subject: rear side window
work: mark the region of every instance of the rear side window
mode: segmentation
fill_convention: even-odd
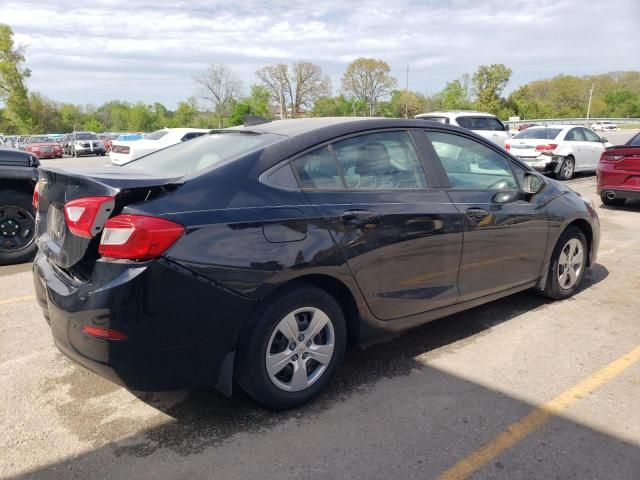
[[[302,156],[296,159],[292,164],[298,176],[301,188],[312,189],[336,189],[343,188],[342,179],[338,171],[334,157],[328,147],[324,147]]]
[[[638,134],[630,140],[627,144],[627,145],[632,146],[640,146],[640,134]]]
[[[427,183],[425,174],[410,137],[406,131],[400,132],[388,132],[367,134],[336,142],[332,146],[341,169],[344,173],[346,187],[352,189],[402,189],[425,188]]]
[[[504,131],[504,127],[500,121],[493,117],[481,117],[465,116],[461,116],[456,118],[457,123],[464,128],[471,130],[479,130],[500,131]]]
[[[452,188],[461,189],[517,189],[517,183],[506,158],[490,148],[473,140],[453,134],[438,132],[426,132],[445,170]]]
[[[565,141],[586,141],[586,140],[580,128],[574,128],[567,132],[567,133],[565,137]]]

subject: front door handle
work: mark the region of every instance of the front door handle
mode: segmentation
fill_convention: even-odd
[[[472,207],[472,208],[467,209],[466,212],[467,216],[474,220],[479,221],[480,221],[489,215],[489,213],[486,209]]]
[[[344,212],[340,215],[340,219],[343,224],[348,226],[357,227],[363,227],[367,225],[377,224],[379,220],[378,215],[373,212],[364,210],[349,210]]]

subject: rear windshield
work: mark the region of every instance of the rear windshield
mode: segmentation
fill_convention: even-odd
[[[248,153],[285,138],[280,135],[236,132],[226,131],[228,132],[216,132],[168,147],[128,163],[123,168],[139,169],[169,176],[186,176],[211,167],[219,167],[232,161]]]
[[[90,133],[77,133],[76,136],[76,140],[96,140],[98,139],[97,135]]]
[[[515,139],[555,139],[561,131],[561,129],[555,128],[529,128],[520,132],[513,137]]]
[[[163,137],[168,134],[168,130],[158,130],[147,135],[143,138],[150,140],[157,140]]]
[[[432,121],[444,124],[449,124],[449,120],[447,117],[437,116],[425,116],[423,117],[416,117],[419,119]]]
[[[632,146],[640,146],[640,133],[639,133],[628,142],[627,145]]]
[[[456,118],[457,123],[462,127],[471,130],[479,130],[500,131],[504,131],[504,127],[500,121],[493,117],[483,117],[465,116],[461,116]]]

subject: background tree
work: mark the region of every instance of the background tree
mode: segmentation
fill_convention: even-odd
[[[266,118],[272,118],[272,114],[269,106],[269,102],[271,95],[268,89],[261,85],[251,85],[251,95],[242,99],[234,105],[230,120],[230,125],[243,125],[245,115],[254,115]]]
[[[349,64],[342,78],[341,92],[347,97],[354,97],[367,103],[369,117],[374,115],[376,104],[379,99],[389,95],[397,83],[396,79],[390,75],[390,67],[385,61],[369,58],[358,58]]]
[[[23,46],[14,46],[12,29],[8,25],[0,24],[0,101],[3,101],[5,106],[3,114],[13,131],[21,133],[28,133],[38,129],[38,123],[31,110],[25,81],[31,74],[30,70],[21,66],[25,60]]]
[[[501,107],[501,95],[512,74],[511,69],[502,64],[494,64],[490,65],[481,65],[473,75],[472,80],[473,88],[476,98],[476,108],[490,113],[498,114]]]
[[[223,128],[224,124],[224,118],[229,116],[232,106],[233,99],[238,95],[242,85],[239,79],[227,66],[220,64],[211,64],[207,70],[194,75],[194,81],[200,88],[200,93],[201,97],[213,105],[213,111],[218,123],[218,128]]]
[[[331,83],[329,78],[324,74],[319,66],[309,62],[302,61],[293,64],[291,69],[285,64],[268,65],[257,71],[256,75],[270,93],[272,99],[278,106],[281,118],[296,118],[304,111],[311,109],[316,100],[331,93]]]

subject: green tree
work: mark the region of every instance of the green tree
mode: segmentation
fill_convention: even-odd
[[[348,98],[355,98],[366,102],[368,106],[368,112],[369,116],[373,116],[376,109],[376,105],[379,100],[389,95],[397,83],[397,79],[391,76],[389,65],[382,60],[360,57],[349,64],[345,73],[343,73],[341,91]]]
[[[197,123],[199,114],[197,100],[196,98],[192,96],[185,101],[178,102],[177,108],[173,116],[171,124],[174,127],[195,127]]]
[[[469,93],[469,87],[463,83],[463,80],[454,80],[447,83],[442,91],[438,94],[442,104],[441,108],[453,110],[458,109],[471,109],[472,104]]]
[[[3,115],[18,133],[29,133],[38,128],[38,122],[31,110],[25,81],[31,74],[30,70],[21,66],[25,60],[23,46],[14,46],[12,29],[8,25],[0,24],[0,100],[4,102],[5,107]]]
[[[472,80],[473,89],[476,97],[476,108],[483,111],[498,114],[501,107],[500,97],[512,74],[511,69],[502,64],[494,64],[490,65],[481,65],[473,75]]]

